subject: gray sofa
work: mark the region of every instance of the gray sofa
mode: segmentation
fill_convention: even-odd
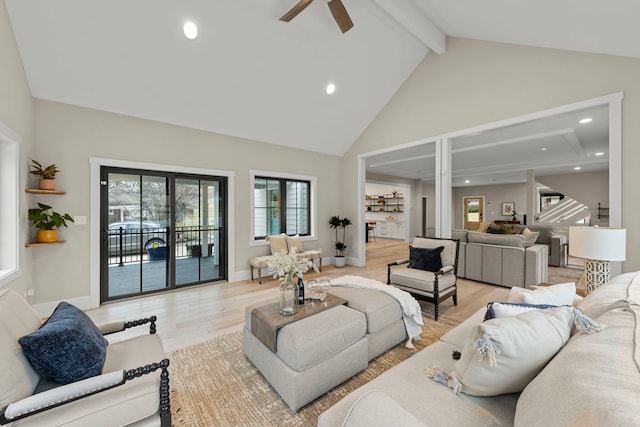
[[[467,279],[509,287],[516,286],[523,287],[532,286],[548,280],[548,246],[535,244],[531,246],[526,246],[524,238],[521,234],[501,235],[468,231],[467,235],[465,276]]]
[[[567,240],[566,229],[564,234],[555,225],[519,225],[517,224],[512,226],[515,232],[520,233],[525,227],[534,232],[540,232],[534,244],[547,246],[548,250],[548,266],[565,267],[567,260],[566,248]],[[468,230],[460,229],[452,229],[451,238],[460,240],[460,250],[458,272],[458,277],[466,277],[466,247]],[[435,228],[431,227],[426,228],[425,237],[435,237]]]
[[[586,297],[578,306],[585,314],[606,327],[603,331],[592,334],[576,334],[571,337],[522,392],[483,397],[459,394],[427,377],[424,371],[435,366],[449,372],[453,370],[456,362],[452,357],[452,351],[461,351],[467,338],[476,325],[482,321],[484,310],[479,311],[433,344],[348,395],[321,415],[318,420],[318,427],[395,425],[412,426],[510,426],[545,427],[579,425],[637,426],[640,419],[640,377],[637,335],[640,331],[640,272],[618,276]]]
[[[549,245],[536,243],[528,247],[522,234],[494,234],[454,229],[451,237],[459,240],[459,251],[457,277],[509,287],[516,286],[523,287],[535,285],[548,280],[548,259]],[[426,230],[427,237],[433,237],[436,233],[432,227]],[[551,235],[545,234],[545,239]],[[538,236],[539,240],[543,233]]]

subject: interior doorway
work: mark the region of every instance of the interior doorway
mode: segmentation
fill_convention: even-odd
[[[483,219],[484,196],[478,196],[476,197],[464,197],[463,202],[464,215],[464,219],[463,228],[467,230],[471,230],[475,231],[479,229],[480,223]]]

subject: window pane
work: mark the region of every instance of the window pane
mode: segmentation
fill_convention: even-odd
[[[286,184],[287,197],[286,200],[286,233],[290,235],[296,234],[305,235],[309,235],[309,182],[289,181]]]
[[[258,239],[263,238],[269,235],[280,233],[280,217],[279,213],[280,201],[280,181],[266,178],[256,178],[254,186],[254,238]]]

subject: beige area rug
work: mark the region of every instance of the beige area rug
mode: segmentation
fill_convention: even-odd
[[[367,369],[293,413],[244,355],[241,349],[241,332],[237,332],[203,343],[172,352],[170,358],[171,407],[174,426],[315,426],[319,415],[350,392],[373,379],[385,371],[413,355],[418,351],[437,340],[445,333],[457,325],[458,321],[441,315],[437,323],[427,313],[424,317],[422,341],[416,343],[416,350],[409,350],[400,344],[370,362]]]

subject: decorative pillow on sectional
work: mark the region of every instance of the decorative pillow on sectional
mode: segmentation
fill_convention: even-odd
[[[283,251],[288,254],[288,250],[286,238],[286,234],[283,233],[279,235],[268,236],[266,239],[269,243],[271,248],[271,254],[279,253]]]
[[[529,228],[524,228],[524,229],[521,234],[524,236],[525,240],[525,246],[531,246],[535,244],[537,240],[540,233],[541,232],[534,232],[528,229]]]
[[[576,288],[575,283],[570,282],[548,286],[538,286],[533,289],[528,289],[517,287],[512,287],[509,294],[508,302],[515,303],[538,304],[547,304],[559,306],[566,305],[573,305],[576,294]]]
[[[492,234],[514,234],[513,225],[509,224],[500,224],[490,223],[487,229],[487,233]]]
[[[19,339],[24,355],[38,373],[42,376],[61,384],[66,384],[101,374],[104,364],[106,355],[107,341],[96,326],[84,312],[72,305],[65,302],[61,302],[47,321],[36,331]]]
[[[545,366],[569,339],[573,317],[573,309],[569,307],[558,307],[549,309],[529,311],[516,316],[498,318],[487,321],[476,326],[463,347],[461,359],[456,362],[455,369],[450,376],[454,385],[454,391],[477,396],[491,396],[522,391],[527,385]]]
[[[298,254],[304,252],[304,249],[299,235],[297,234],[294,236],[286,236],[286,241],[288,249],[290,253],[295,246],[296,249]]]
[[[485,222],[480,222],[477,232],[483,233],[487,233],[489,227],[491,223]]]
[[[410,268],[419,269],[432,272],[436,272],[442,268],[441,254],[444,249],[444,245],[436,248],[418,248],[410,246],[410,258],[408,267]]]
[[[510,316],[515,316],[531,310],[539,310],[557,307],[555,305],[545,304],[535,304],[513,303],[490,302],[487,306],[487,310],[484,317],[484,321],[486,321],[495,318]]]

